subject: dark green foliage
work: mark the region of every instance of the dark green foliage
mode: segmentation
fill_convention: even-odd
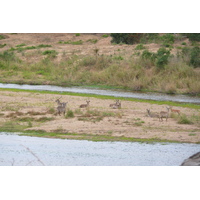
[[[162,36],[160,36],[160,40],[163,41],[164,46],[166,44],[173,44],[175,39],[174,36],[174,34],[168,33],[166,34],[165,34]]]
[[[121,60],[125,59],[121,56],[116,56],[112,58],[115,60]]]
[[[4,53],[0,53],[0,59],[7,61],[15,60],[15,56],[13,52],[7,51],[2,52]]]
[[[74,116],[74,114],[72,110],[68,109],[66,114],[65,117],[66,118],[73,118]]]
[[[190,58],[190,64],[194,66],[195,67],[200,67],[200,48],[199,47],[195,47],[191,49]]]
[[[141,56],[143,58],[141,59],[148,60],[149,60],[159,68],[161,69],[162,68],[168,63],[168,60],[170,55],[170,51],[164,48],[160,48],[157,52],[158,53],[149,52],[148,50],[144,50]]]
[[[0,69],[6,69],[7,68],[6,65],[1,62],[0,63]]]
[[[184,35],[188,37],[190,41],[198,41],[199,43],[200,39],[200,33],[185,33],[181,34]]]
[[[37,48],[41,48],[52,47],[51,45],[41,44],[37,46]]]
[[[0,40],[7,38],[4,36],[4,35],[0,35]]]
[[[183,59],[186,57],[187,58],[188,56],[189,60],[188,59],[187,64],[194,66],[196,69],[196,67],[200,67],[200,48],[198,47],[188,48],[190,47],[186,47],[182,48],[181,54]]]
[[[179,124],[193,124],[193,122],[189,119],[188,118],[185,114],[183,115],[181,115],[178,121]]]
[[[168,63],[168,59],[170,55],[170,51],[165,49],[166,48],[160,48],[157,52],[156,66],[159,68],[163,68],[165,64],[166,65]]]
[[[44,55],[57,55],[57,52],[54,50],[47,50],[42,53]]]
[[[152,52],[147,51],[149,50],[144,50],[141,56],[143,60],[144,59],[149,60],[153,62],[154,62],[156,58],[156,54]]]
[[[0,48],[2,48],[7,45],[5,44],[0,44]]]
[[[15,46],[18,47],[26,46],[26,44],[24,43],[20,44]]]
[[[105,38],[109,37],[109,35],[105,34],[101,36]]]
[[[140,44],[136,46],[135,50],[141,50],[146,48],[141,44]]]
[[[144,44],[147,43],[156,42],[158,40],[159,36],[159,34],[157,33],[144,33],[141,39],[140,38],[140,42]]]
[[[132,44],[139,43],[141,38],[143,34],[141,33],[111,33],[111,37],[113,38],[111,42],[114,43],[120,44],[118,43]]]

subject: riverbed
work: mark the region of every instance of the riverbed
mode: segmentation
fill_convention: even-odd
[[[174,143],[156,143],[152,144],[133,142],[95,142],[84,140],[77,140],[42,138],[23,136],[19,136],[18,134],[1,132],[0,135],[0,166],[39,166],[43,165],[48,166],[178,166],[187,158],[200,150],[200,144]]]
[[[185,95],[172,95],[159,93],[145,92],[147,93],[137,92],[129,92],[121,90],[111,90],[90,88],[82,87],[65,87],[49,85],[29,85],[25,84],[21,85],[17,84],[6,84],[0,83],[0,88],[11,88],[16,89],[33,90],[46,91],[67,92],[77,93],[88,94],[93,94],[109,96],[120,97],[130,98],[143,99],[153,100],[160,101],[169,101],[185,103],[191,103],[200,104],[200,97],[191,96]]]

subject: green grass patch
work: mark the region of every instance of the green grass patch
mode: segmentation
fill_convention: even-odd
[[[72,110],[68,109],[66,114],[65,117],[66,118],[74,118],[74,112]]]
[[[0,40],[7,38],[4,36],[4,35],[0,35]]]
[[[54,50],[47,50],[42,53],[44,55],[49,55],[54,57],[59,53]]]
[[[196,136],[196,134],[192,133],[190,133],[189,136]]]
[[[20,44],[15,46],[18,47],[26,46],[26,44],[24,43]]]
[[[28,125],[24,125],[24,124],[22,125],[15,121],[9,121],[7,122],[3,123],[5,124],[0,125],[0,132],[23,132],[25,128],[28,128]]]
[[[62,44],[67,44],[78,45],[82,45],[83,43],[83,41],[82,40],[74,41],[69,40],[67,41],[60,41],[57,43]]]
[[[6,46],[6,44],[0,44],[0,48],[2,48]]]
[[[178,121],[179,124],[193,124],[193,122],[184,114],[182,115],[181,115]]]
[[[108,135],[98,135],[86,134],[68,133],[50,132],[46,132],[42,131],[38,132],[32,131],[27,131],[22,134],[19,135],[31,136],[40,137],[52,138],[69,139],[82,140],[86,140],[98,142],[105,141],[110,141],[117,142],[115,141],[126,142],[131,142],[150,143],[158,143],[156,142],[163,143],[169,142],[172,143],[180,143],[179,141],[169,140],[160,139],[156,138],[143,139],[137,138],[133,138],[125,137],[123,136],[119,137]]]
[[[101,36],[104,38],[106,38],[110,36],[106,34],[105,34]]]
[[[145,46],[141,44],[138,44],[135,49],[136,50],[141,50],[145,49]]]
[[[91,42],[91,43],[95,44],[99,41],[96,39],[91,39],[87,40],[87,42]]]

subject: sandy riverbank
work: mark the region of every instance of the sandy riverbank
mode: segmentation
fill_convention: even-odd
[[[122,100],[122,109],[113,109],[108,106],[115,101],[111,99],[102,99],[91,97],[86,97],[66,95],[20,92],[0,91],[0,126],[3,127],[7,123],[15,122],[19,125],[24,125],[24,130],[42,130],[48,132],[61,132],[66,133],[66,138],[69,133],[87,134],[102,135],[106,135],[118,137],[122,136],[126,137],[148,139],[153,138],[183,142],[189,142],[193,143],[200,142],[200,127],[198,123],[190,124],[178,124],[176,117],[170,118],[166,122],[165,118],[161,123],[157,118],[151,118],[147,116],[146,108],[156,112],[166,111],[166,105],[161,105],[146,103],[128,101]],[[68,102],[66,111],[68,109],[72,110],[74,114],[74,118],[66,118],[62,115],[55,115],[55,112],[57,105],[54,101],[62,96],[61,101],[64,102]],[[178,109],[182,112],[180,113],[188,116],[199,115],[199,111],[200,110],[180,107],[174,107],[174,109]],[[89,111],[84,108],[80,109],[79,105],[87,102],[85,101],[90,99],[90,106]],[[54,112],[49,112],[54,110]]]

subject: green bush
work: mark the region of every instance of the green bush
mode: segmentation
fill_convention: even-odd
[[[101,36],[105,38],[109,37],[109,35],[105,34]]]
[[[131,44],[139,43],[141,38],[143,34],[141,33],[111,33],[112,41],[110,42],[114,43],[121,44],[119,43]]]
[[[16,57],[15,56],[14,52],[6,51],[2,52],[4,53],[0,53],[0,57],[2,60],[9,61],[15,60]]]
[[[42,53],[44,55],[57,55],[57,52],[54,50],[47,50]]]
[[[165,49],[166,48],[160,48],[157,52],[156,66],[159,68],[163,68],[165,64],[166,65],[168,62],[168,60],[170,55],[170,51]]]
[[[26,46],[26,44],[24,43],[20,44],[15,46],[18,47]]]
[[[0,44],[0,48],[2,48],[7,45],[5,44]]]
[[[36,47],[38,48],[42,48],[51,47],[53,46],[45,44],[41,44]]]
[[[0,40],[5,39],[5,36],[4,35],[0,35]]]
[[[159,34],[157,33],[144,33],[141,38],[140,41],[141,43],[145,44],[146,43],[150,43],[154,42],[154,43],[158,41],[159,39]]]
[[[181,115],[178,121],[179,124],[193,124],[193,122],[189,119],[188,118],[185,114],[183,115]]]
[[[195,41],[199,42],[200,40],[200,33],[185,33],[181,34],[184,35],[188,37],[190,41]]]
[[[149,50],[144,50],[141,56],[143,60],[144,59],[149,60],[153,62],[156,60],[156,54],[152,52],[147,51]]]
[[[190,58],[190,64],[194,66],[195,67],[200,67],[200,48],[199,47],[195,47],[191,49]]]
[[[74,114],[72,110],[68,109],[66,114],[65,117],[66,118],[73,118],[74,116]]]
[[[135,50],[139,50],[146,49],[144,48],[146,47],[141,44],[140,44],[136,46]]]
[[[164,43],[162,44],[173,44],[175,39],[174,36],[174,34],[166,33],[168,34],[164,34],[163,36],[160,36],[160,40]]]

